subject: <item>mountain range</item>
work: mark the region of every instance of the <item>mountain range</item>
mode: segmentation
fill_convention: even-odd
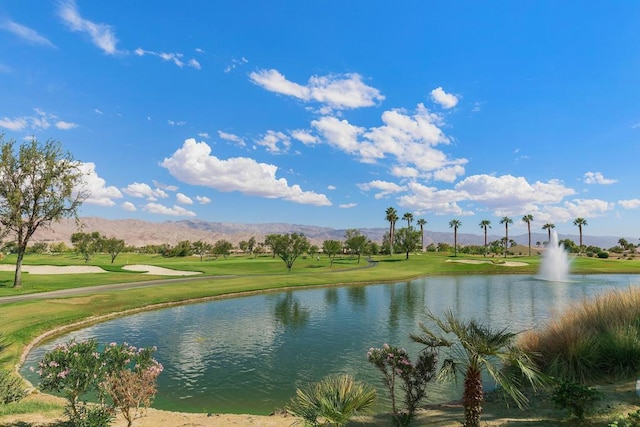
[[[167,243],[173,245],[185,240],[194,241],[202,240],[211,243],[224,239],[236,245],[241,241],[255,237],[258,242],[263,241],[265,235],[296,232],[302,233],[314,244],[321,246],[324,240],[344,240],[347,229],[338,229],[317,226],[280,223],[259,223],[253,224],[212,222],[200,220],[186,220],[155,222],[132,219],[108,219],[97,217],[81,217],[77,223],[74,219],[65,219],[46,228],[39,229],[30,242],[64,242],[71,246],[71,235],[77,231],[90,232],[98,231],[101,235],[125,240],[127,245],[136,246]],[[606,249],[617,245],[621,236],[592,236],[584,234],[583,244],[596,246]],[[453,244],[453,231],[445,232],[434,232],[425,227],[424,232],[425,245],[432,243],[444,243]],[[459,233],[456,239],[460,245],[484,245],[484,234]],[[384,235],[388,231],[387,227],[357,229],[373,241],[381,243]],[[532,247],[538,242],[544,242],[549,238],[546,232],[532,232]],[[528,234],[508,235],[519,244],[528,245]],[[580,235],[560,234],[558,239],[571,239],[578,244]],[[498,240],[505,236],[494,232],[487,237],[489,241]],[[398,229],[406,224],[399,221],[396,225]],[[627,241],[634,243],[636,239],[625,237]]]

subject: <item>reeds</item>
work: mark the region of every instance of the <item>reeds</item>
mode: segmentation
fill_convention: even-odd
[[[562,315],[551,322],[543,329],[530,331],[521,336],[519,344],[522,348],[534,354],[535,359],[542,371],[559,379],[586,383],[598,379],[627,377],[640,371],[640,287],[631,287],[625,290],[614,290],[608,291],[592,299],[576,303],[567,308]]]

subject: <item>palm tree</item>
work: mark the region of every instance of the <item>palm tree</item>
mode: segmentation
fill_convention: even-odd
[[[421,249],[423,253],[425,251],[424,240],[424,225],[428,224],[427,223],[427,221],[425,219],[421,218],[417,220],[417,224],[420,226],[421,236]]]
[[[461,221],[456,219],[454,219],[449,222],[449,227],[454,229],[454,256],[457,256],[457,231],[458,229],[461,225]]]
[[[514,400],[520,408],[525,407],[529,400],[519,389],[520,383],[519,378],[525,378],[534,388],[543,384],[543,377],[528,354],[519,349],[515,344],[516,333],[509,333],[506,329],[496,330],[472,320],[468,321],[460,321],[449,309],[441,320],[429,312],[427,316],[431,324],[435,323],[440,332],[436,332],[420,322],[421,334],[411,334],[412,341],[425,345],[430,351],[445,348],[449,349],[438,375],[439,379],[454,379],[464,376],[463,404],[465,411],[464,427],[479,427],[484,397],[481,374],[485,370],[501,389]],[[513,367],[520,377],[511,369],[501,369],[503,364]]]
[[[579,227],[579,235],[580,247],[579,251],[581,255],[583,248],[583,226],[587,226],[588,225],[586,219],[579,217],[574,220],[573,224]]]
[[[555,226],[553,223],[547,223],[543,225],[542,228],[544,230],[546,229],[548,232],[548,242],[552,241],[551,240],[551,230],[556,227]]]
[[[394,237],[395,228],[395,224],[398,219],[396,208],[390,207],[386,209],[386,214],[385,219],[390,222],[389,235],[390,254],[393,255]]]
[[[411,228],[411,222],[413,221],[414,217],[412,213],[406,212],[408,213],[404,213],[402,219],[407,221],[407,226],[410,230]]]
[[[500,224],[504,224],[505,226],[505,259],[507,256],[508,249],[507,247],[509,239],[508,238],[508,225],[512,223],[513,223],[513,221],[510,217],[506,216],[505,216],[500,220]]]
[[[489,220],[482,220],[479,225],[484,231],[484,246],[485,248],[484,255],[486,258],[487,250],[487,229],[492,227],[491,226],[491,221]]]
[[[522,221],[527,223],[528,231],[528,255],[531,256],[531,223],[533,220],[533,215],[531,214],[527,214],[523,216]]]

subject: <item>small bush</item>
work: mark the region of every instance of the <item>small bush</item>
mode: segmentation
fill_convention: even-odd
[[[640,427],[640,410],[629,414],[625,417],[621,416],[616,420],[609,424],[608,427]]]
[[[602,394],[599,390],[577,383],[566,381],[561,381],[555,388],[552,398],[553,402],[561,409],[565,409],[569,411],[570,415],[582,420],[589,413],[593,412],[596,403],[603,398]]]
[[[609,253],[607,252],[601,251],[603,252],[598,252],[597,257],[603,259],[609,258]]]
[[[5,404],[18,401],[25,397],[27,393],[22,381],[17,375],[13,375],[10,371],[0,370],[0,404]]]
[[[295,416],[302,418],[301,422],[305,425],[312,426],[328,425],[335,426],[345,426],[352,418],[361,413],[365,413],[376,403],[376,389],[367,384],[357,382],[350,376],[345,374],[330,376],[304,389],[297,389],[295,397],[287,408],[288,412]],[[324,423],[319,422],[318,418],[322,418]]]

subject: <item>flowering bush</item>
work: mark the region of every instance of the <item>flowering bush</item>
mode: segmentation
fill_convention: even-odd
[[[152,358],[155,347],[139,349],[126,343],[121,344],[111,343],[100,351],[98,344],[94,339],[80,342],[73,341],[59,345],[45,355],[39,363],[38,372],[40,376],[40,389],[60,393],[68,400],[66,411],[72,425],[77,427],[87,425],[95,427],[108,425],[112,419],[116,408],[120,409],[130,425],[138,413],[138,408],[148,406],[155,393],[155,382],[162,369],[162,365]],[[140,394],[138,381],[151,382],[153,391],[147,398],[136,399],[135,412],[131,415],[130,407],[126,407],[121,395],[128,392],[126,388],[135,389],[133,394]],[[92,392],[97,396],[99,403],[97,407],[88,405],[84,402],[80,402],[81,398],[87,398]],[[126,384],[116,387],[106,386],[118,382],[113,377],[127,379]],[[112,405],[105,404],[106,397],[111,397]],[[140,388],[149,389],[149,383]],[[117,394],[112,396],[112,392]]]
[[[370,348],[367,354],[368,361],[378,368],[383,374],[384,383],[390,394],[394,421],[398,425],[408,425],[414,417],[419,401],[426,397],[426,384],[434,378],[436,367],[436,354],[431,352],[421,352],[415,365],[411,363],[408,354],[405,349],[389,345],[385,343],[382,348]],[[396,384],[404,391],[404,408],[399,411],[397,405]]]

